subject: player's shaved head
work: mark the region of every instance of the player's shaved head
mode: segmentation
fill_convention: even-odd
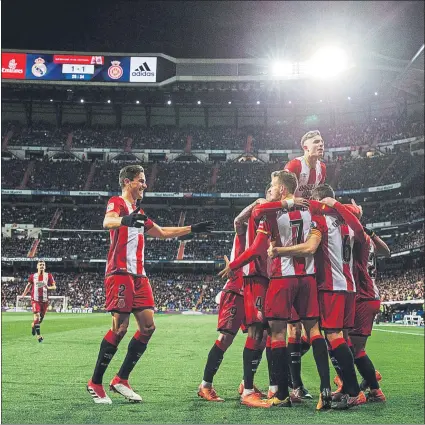
[[[318,186],[312,191],[312,195],[311,195],[313,200],[317,200],[319,201],[327,197],[335,198],[335,193],[332,187],[328,184],[323,184]]]
[[[292,172],[286,170],[282,170],[280,171],[276,171],[271,174],[272,179],[275,178],[278,180],[281,185],[285,186],[285,187],[290,194],[294,194],[298,186],[298,180],[296,174]]]
[[[128,165],[120,170],[119,177],[119,184],[122,189],[125,185],[124,179],[130,179],[128,180],[133,181],[135,177],[139,175],[140,173],[144,173],[144,168],[140,165]]]

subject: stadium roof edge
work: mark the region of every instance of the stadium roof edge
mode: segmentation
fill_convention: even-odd
[[[75,51],[64,51],[54,50],[56,51],[48,50],[32,50],[10,49],[1,49],[1,52],[12,53],[28,53],[35,54],[33,53],[48,54],[64,54],[96,56],[136,56],[151,56],[162,57],[175,63],[177,59],[171,56],[161,53],[132,53],[100,52]]]
[[[177,58],[161,53],[146,53],[140,52],[136,53],[114,52],[105,52],[69,51],[35,50],[7,49],[1,49],[2,52],[17,53],[28,53],[35,54],[33,53],[48,54],[67,54],[97,56],[95,55],[110,56],[158,56],[178,64],[182,64],[186,63],[193,64],[216,64],[220,63],[243,64],[258,64],[270,60],[266,58],[191,58]]]

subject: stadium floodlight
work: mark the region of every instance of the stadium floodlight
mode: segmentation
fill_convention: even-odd
[[[374,95],[377,96],[378,96],[378,92],[375,92]]]
[[[287,76],[291,75],[293,72],[293,64],[289,62],[275,62],[272,66],[272,75],[280,77]]]
[[[319,102],[322,103],[322,99],[320,99]]]
[[[171,105],[172,104],[171,100],[168,100],[167,103],[167,105]]]
[[[136,104],[139,104],[141,102],[138,100],[136,100]]]
[[[346,98],[349,100],[351,100],[351,97],[349,96]]]
[[[259,99],[256,103],[258,106],[260,103]]]
[[[320,48],[306,64],[308,72],[312,77],[316,78],[325,79],[334,77],[340,74],[349,68],[349,62],[347,53],[341,48],[329,46],[327,47]]]
[[[84,103],[84,99],[80,99],[80,103]]]
[[[50,102],[53,102],[53,99],[50,99]]]
[[[290,99],[288,102],[288,104],[291,104],[292,103]]]
[[[109,100],[108,98],[107,103],[110,104],[111,102],[110,98]]]
[[[198,105],[201,105],[201,101],[199,99],[197,102]]]
[[[228,101],[228,104],[231,105],[233,103],[230,101]]]

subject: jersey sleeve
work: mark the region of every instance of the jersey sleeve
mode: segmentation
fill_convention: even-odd
[[[320,215],[316,215],[312,216],[312,219],[310,227],[310,234],[320,237],[324,234],[325,234],[327,229],[326,222],[324,217]]]
[[[301,172],[301,163],[299,160],[295,159],[294,159],[290,161],[285,165],[284,170],[286,170],[295,173],[297,177],[298,178]]]
[[[152,219],[148,218],[145,222],[144,227],[146,231],[150,230],[154,225],[154,221]],[[139,212],[139,214],[145,214],[145,212],[141,209]]]
[[[48,278],[48,286],[55,286],[56,283],[54,279],[52,274],[49,273]]]
[[[262,233],[268,236],[269,237],[271,237],[272,233],[271,224],[269,219],[268,221],[267,215],[264,215],[260,220],[256,233]]]
[[[124,202],[121,197],[116,196],[110,198],[107,204],[106,213],[115,212],[120,216],[121,216],[123,209],[123,202]]]
[[[325,182],[327,173],[326,168],[326,164],[323,162],[321,162],[321,173],[322,177],[320,181],[320,184],[324,184]]]
[[[280,210],[282,210],[282,202],[280,201],[276,201],[274,202],[268,202],[261,204],[256,205],[251,214],[254,220],[257,221],[262,219],[267,213],[271,213],[276,212]]]

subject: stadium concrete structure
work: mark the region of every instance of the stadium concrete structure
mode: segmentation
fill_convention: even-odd
[[[105,255],[93,256],[93,240],[107,245],[107,234],[101,230],[101,221],[96,225],[65,227],[57,224],[66,216],[75,214],[82,219],[88,211],[101,217],[108,197],[118,191],[116,179],[106,189],[97,186],[107,168],[114,174],[124,164],[134,162],[143,163],[147,168],[149,189],[144,200],[144,208],[161,222],[161,211],[167,211],[169,223],[184,224],[186,216],[211,212],[224,218],[218,232],[207,238],[176,242],[161,255],[161,247],[169,242],[154,241],[158,255],[147,260],[149,273],[182,272],[212,276],[223,266],[221,256],[228,253],[232,237],[231,219],[254,198],[260,196],[270,171],[282,167],[286,161],[300,155],[299,140],[305,130],[317,128],[334,136],[337,141],[328,147],[325,135],[325,156],[330,172],[328,181],[335,185],[343,167],[360,174],[359,161],[374,160],[382,173],[368,176],[367,183],[338,188],[337,194],[347,201],[352,197],[367,210],[383,205],[422,201],[423,191],[416,182],[423,179],[423,49],[413,61],[400,61],[377,54],[356,59],[353,63],[362,63],[348,69],[342,79],[332,82],[317,82],[308,77],[304,63],[293,63],[286,74],[272,73],[270,59],[176,59],[163,54],[124,54],[75,52],[29,52],[3,51],[10,54],[83,55],[98,57],[128,57],[143,57],[136,75],[152,72],[149,58],[156,58],[157,73],[155,82],[55,81],[31,79],[2,79],[2,202],[2,210],[12,209],[12,220],[3,220],[2,235],[3,248],[2,265],[3,276],[12,276],[17,272],[30,272],[41,253],[52,272],[94,272],[102,279]],[[418,232],[418,242],[401,248],[389,259],[380,261],[380,270],[419,268],[423,254],[423,217],[408,213],[401,220],[385,218],[385,207],[376,220],[367,222],[389,241]],[[408,136],[392,131],[383,143],[378,137],[364,138],[364,143],[344,143],[344,131],[351,126],[356,129],[383,125],[391,122],[403,123],[403,128],[414,128]],[[193,185],[165,191],[162,184],[175,168],[199,170],[185,174]],[[50,179],[43,185],[41,169],[52,165],[64,173],[79,174],[78,185],[71,177],[60,186]],[[176,133],[181,140],[172,147],[154,145],[155,134],[165,130]],[[227,189],[223,180],[233,169],[241,180],[237,190]],[[115,137],[102,145],[90,146],[91,131],[98,131],[100,139],[114,131]],[[43,255],[44,247],[58,240],[67,240],[54,256]],[[196,255],[199,246],[213,243],[219,247],[208,258]],[[16,255],[7,247],[25,236],[24,254]],[[43,220],[35,216],[32,222],[26,222],[24,211],[33,211],[40,208],[45,212]],[[407,166],[391,181],[392,171],[397,169],[399,154],[406,159]],[[197,130],[210,136],[208,148],[199,148]],[[150,134],[142,148],[131,136],[139,132]],[[242,177],[254,175],[258,183],[255,191]],[[270,129],[272,142],[262,149],[262,140]],[[76,133],[89,134],[87,144]],[[108,70],[114,78],[122,72],[116,69]],[[66,248],[68,243],[77,247],[71,254]],[[230,137],[216,129],[230,129]],[[237,144],[228,142],[236,134],[239,140]],[[200,184],[204,175],[209,184]]]

